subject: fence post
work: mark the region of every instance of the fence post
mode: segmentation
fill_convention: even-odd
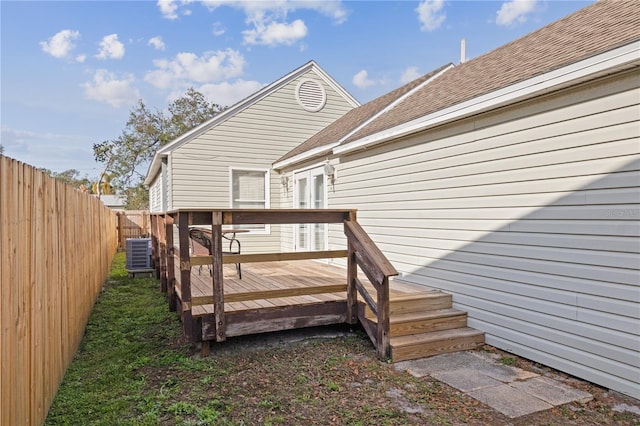
[[[118,231],[118,243],[119,249],[124,250],[126,247],[125,242],[125,235],[123,227],[124,227],[124,213],[122,212],[117,212],[117,217],[118,223],[117,227]]]

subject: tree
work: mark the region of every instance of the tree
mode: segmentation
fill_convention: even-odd
[[[111,177],[114,186],[121,188],[126,195],[130,195],[139,200],[147,199],[147,191],[142,184],[149,163],[152,159],[156,150],[170,142],[182,134],[210,119],[224,109],[218,105],[207,101],[201,93],[191,88],[180,98],[172,102],[168,107],[168,114],[159,110],[151,111],[141,99],[130,111],[129,118],[122,133],[118,138],[93,144],[94,156],[97,162],[103,164],[103,170],[98,180],[98,189],[108,173]]]
[[[0,144],[0,154],[3,154],[4,150],[4,148],[2,144]]]
[[[62,172],[54,172],[48,169],[43,168],[39,169],[39,170],[51,177],[61,181],[66,184],[78,189],[87,188],[90,186],[90,182],[89,178],[85,175],[84,177],[80,177],[80,172],[75,169],[69,169]]]

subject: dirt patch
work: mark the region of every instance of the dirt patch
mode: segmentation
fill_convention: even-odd
[[[198,367],[172,366],[165,368],[145,367],[140,373],[145,375],[147,396],[168,397],[160,421],[165,424],[229,424],[352,425],[356,424],[419,425],[429,424],[516,425],[549,424],[601,425],[605,424],[638,425],[640,416],[628,410],[616,411],[613,407],[637,406],[637,401],[564,375],[564,382],[594,395],[594,399],[586,404],[574,403],[511,420],[487,406],[430,377],[416,378],[405,372],[396,372],[390,364],[378,361],[371,345],[362,333],[335,329],[328,332],[334,338],[299,338],[300,334],[286,334],[236,339],[214,346],[208,358],[200,359],[197,353],[191,354]],[[514,356],[512,363],[523,369],[544,374],[562,374]],[[487,346],[488,351],[500,352]],[[315,335],[307,330],[307,337]]]

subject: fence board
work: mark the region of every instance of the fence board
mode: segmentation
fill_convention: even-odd
[[[81,341],[87,321],[96,298],[109,272],[111,261],[118,245],[117,216],[97,199],[47,176],[31,166],[0,155],[0,328],[0,425],[38,425],[43,423],[66,368],[72,360]]]
[[[126,238],[132,238],[147,237],[151,235],[150,220],[150,214],[148,210],[129,210],[118,212],[118,228],[119,248],[123,250],[126,246]]]

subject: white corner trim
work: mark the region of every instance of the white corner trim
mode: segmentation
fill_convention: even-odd
[[[638,60],[640,49],[640,40],[634,42],[532,78],[523,81],[452,106],[435,112],[408,122],[349,143],[342,146],[336,146],[333,150],[333,154],[342,154],[424,130],[428,128],[512,103],[564,86],[573,81],[582,79]]]
[[[278,170],[282,169],[288,166],[305,160],[316,156],[326,152],[332,152],[330,151],[340,143],[336,142],[334,143],[328,144],[320,146],[289,158],[275,163],[272,166],[273,169]]]

